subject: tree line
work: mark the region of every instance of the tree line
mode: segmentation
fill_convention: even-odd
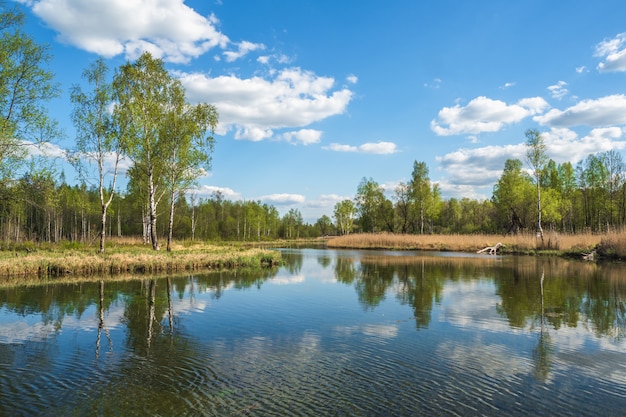
[[[491,199],[478,200],[466,198],[443,199],[438,184],[430,181],[427,164],[415,160],[410,181],[397,185],[391,198],[387,197],[384,188],[371,178],[363,178],[357,189],[356,197],[352,200],[345,200],[336,204],[334,210],[335,223],[338,233],[343,234],[354,232],[387,232],[421,234],[426,233],[514,233],[525,232],[536,233],[543,237],[543,229],[568,233],[621,231],[626,223],[626,182],[625,167],[621,153],[614,150],[589,155],[575,165],[569,162],[559,164],[545,156],[545,147],[539,146],[541,157],[537,159],[536,144],[542,145],[542,139],[535,130],[527,131],[528,167],[519,159],[507,159],[502,174],[495,185]]]
[[[306,238],[355,232],[436,233],[515,233],[529,230],[543,236],[543,229],[571,232],[620,230],[626,221],[626,187],[622,155],[614,150],[591,155],[574,165],[568,162],[559,164],[548,158],[542,136],[535,130],[527,131],[526,165],[519,159],[507,159],[491,199],[443,199],[438,183],[430,181],[427,163],[415,161],[410,179],[387,191],[372,178],[362,178],[354,198],[336,203],[331,217],[324,215],[313,224],[305,223],[299,210],[293,208],[281,217],[275,207],[256,201],[228,201],[219,191],[208,198],[198,198],[192,191],[197,179],[211,168],[211,157],[219,114],[213,104],[188,104],[182,84],[165,70],[163,61],[146,53],[114,70],[113,75],[101,58],[83,70],[84,86],[74,85],[69,93],[73,108],[71,118],[77,132],[73,149],[67,149],[67,158],[80,175],[82,183],[70,186],[50,161],[30,157],[29,148],[63,137],[57,123],[48,116],[45,104],[62,93],[46,66],[52,58],[46,45],[37,44],[23,29],[24,17],[17,6],[11,7],[0,1],[0,145],[0,239],[4,241],[83,242],[98,240],[101,253],[105,249],[105,237],[139,235],[157,251],[164,237],[169,251],[172,239],[254,240]],[[130,161],[127,190],[120,192],[116,186],[121,162]]]

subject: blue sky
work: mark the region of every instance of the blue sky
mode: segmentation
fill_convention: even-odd
[[[403,0],[380,2],[357,0],[16,0],[27,14],[27,31],[41,42],[49,43],[54,57],[51,68],[65,93],[51,105],[51,112],[68,134],[56,147],[73,147],[69,88],[80,81],[82,71],[99,56],[103,56],[112,70],[146,50],[163,59],[171,73],[183,81],[189,101],[216,104],[220,117],[211,173],[200,180],[196,195],[207,198],[217,189],[230,199],[258,200],[276,206],[282,214],[292,208],[298,208],[306,221],[313,222],[323,214],[331,216],[336,202],[353,197],[362,178],[371,178],[383,186],[391,199],[397,183],[409,181],[414,161],[427,162],[431,180],[440,184],[444,198],[489,198],[508,157],[524,160],[525,129],[536,128],[544,135],[550,157],[559,163],[584,159],[590,153],[616,150],[623,153],[626,143],[626,5],[620,0],[550,2],[542,0],[423,1]],[[66,167],[68,180],[75,174]]]

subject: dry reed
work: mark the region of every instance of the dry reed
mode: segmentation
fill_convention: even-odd
[[[335,248],[390,249],[401,250],[429,250],[467,252],[475,252],[488,246],[492,246],[499,242],[506,246],[500,250],[507,253],[534,253],[538,251],[551,251],[563,253],[572,253],[590,251],[606,240],[612,247],[620,247],[617,255],[626,256],[626,233],[597,235],[589,233],[579,234],[561,234],[550,232],[545,234],[543,243],[537,236],[525,234],[504,236],[500,235],[475,234],[469,235],[404,235],[387,233],[346,235],[329,239],[327,246]],[[616,245],[619,241],[622,246]]]

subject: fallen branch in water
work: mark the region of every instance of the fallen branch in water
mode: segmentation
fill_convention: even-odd
[[[497,254],[497,250],[501,247],[505,247],[505,245],[499,242],[496,245],[492,246],[485,247],[484,249],[477,251],[477,253],[482,253],[489,252],[487,253],[491,255],[495,255]]]

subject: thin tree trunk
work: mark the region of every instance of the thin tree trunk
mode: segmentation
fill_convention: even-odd
[[[167,252],[171,252],[171,244],[173,233],[174,216],[175,206],[175,189],[172,185],[170,196],[171,201],[170,208],[170,212],[168,224],[167,250]]]
[[[544,235],[541,223],[541,197],[540,188],[539,177],[537,177],[537,191],[538,197],[537,201],[538,217],[538,233],[540,234],[542,245],[543,248],[544,244]]]
[[[104,203],[101,206],[101,224],[100,245],[100,253],[104,253],[105,251],[105,245],[106,223],[106,215],[107,207]]]
[[[151,242],[153,250],[160,250],[160,246],[158,242],[158,239],[156,227],[157,215],[155,197],[155,191],[153,173],[153,168],[154,167],[150,166],[148,171],[149,201],[150,230],[150,234]]]

